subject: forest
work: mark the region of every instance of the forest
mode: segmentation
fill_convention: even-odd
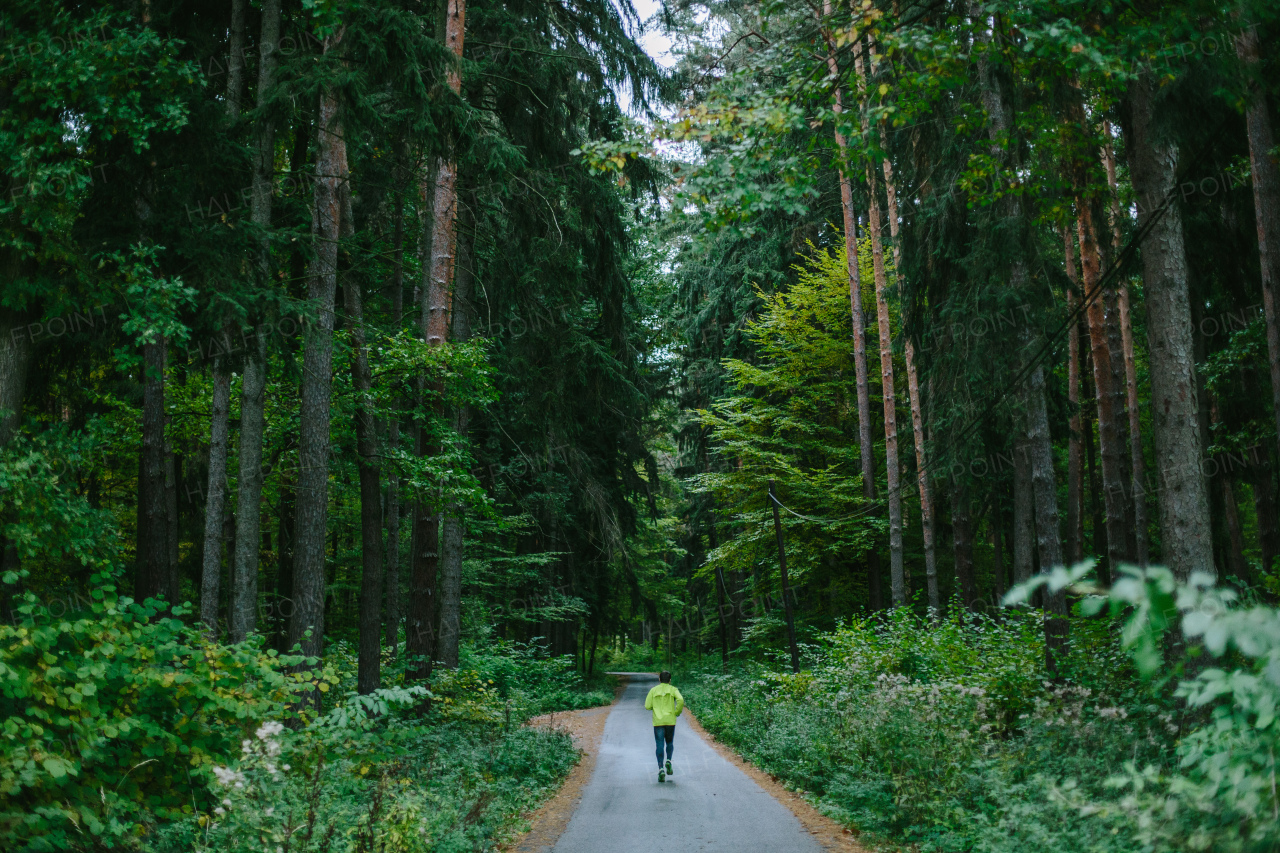
[[[506,849],[584,754],[565,730],[528,721],[619,701],[614,673],[672,670],[701,726],[872,851],[1280,851],[1280,305],[1279,7],[1264,0],[286,0],[5,0],[0,16],[0,849],[24,853],[118,850],[398,853]]]

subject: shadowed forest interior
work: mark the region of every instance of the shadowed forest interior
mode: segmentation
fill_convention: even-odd
[[[0,14],[0,786],[0,848],[17,851],[455,851],[506,845],[579,759],[569,735],[529,720],[613,701],[611,671],[671,669],[705,728],[855,833],[867,848],[942,851],[1271,851],[1279,848],[1280,686],[1280,146],[1280,14],[1267,2],[1048,0],[663,0],[9,0]]]

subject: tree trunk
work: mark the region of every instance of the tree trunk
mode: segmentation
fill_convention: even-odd
[[[359,622],[357,689],[360,694],[369,694],[380,687],[380,644],[382,632],[383,556],[380,460],[381,456],[374,413],[373,384],[364,325],[363,302],[358,281],[348,267],[343,277],[344,305],[347,317],[344,324],[350,333],[352,344],[350,356],[353,389],[356,397],[355,423],[360,501],[362,570],[359,605]],[[341,236],[347,241],[355,234],[349,185],[341,186]]]
[[[833,111],[837,116],[833,133],[840,160],[838,178],[840,186],[843,226],[846,245],[846,264],[851,307],[859,433],[860,460],[864,498],[870,506],[876,501],[874,449],[872,435],[869,383],[865,332],[866,326],[862,303],[860,272],[857,250],[857,229],[851,179],[848,173],[849,157],[846,137],[839,131],[839,117],[844,113],[841,87],[836,85],[833,97]],[[873,609],[881,606],[879,584],[879,553],[873,548],[868,560],[868,587]],[[840,75],[834,44],[825,28],[823,33],[827,43],[827,64],[833,78],[839,81]],[[824,0],[824,15],[829,18],[832,13],[830,0]]]
[[[1037,366],[1031,371],[1024,393],[1026,425],[1023,437],[1029,454],[1035,524],[1041,571],[1047,572],[1061,565],[1062,560],[1050,437],[1048,426],[1043,366]],[[980,89],[989,120],[988,131],[993,158],[1016,169],[1020,166],[1014,146],[1007,152],[1004,146],[1015,144],[1010,137],[1010,108],[985,56],[979,58]],[[1066,643],[1065,594],[1044,596],[1047,664],[1051,674],[1057,675],[1057,664]],[[1019,196],[1007,193],[1001,200],[1001,212],[1015,227],[1019,237],[1028,233],[1028,218]],[[1009,281],[1015,292],[1026,293],[1031,288],[1025,258],[1020,253],[1013,258],[1009,268]],[[1031,351],[1030,329],[1025,329],[1022,342],[1024,352]],[[985,14],[975,3],[970,7],[975,20],[986,20]],[[991,34],[984,32],[978,37],[989,44]],[[1019,251],[1025,240],[1015,238]]]
[[[224,521],[228,486],[229,420],[231,371],[226,354],[230,351],[229,332],[224,330],[223,354],[216,357],[211,367],[212,403],[201,573],[201,619],[211,636],[217,637]],[[231,25],[229,35],[229,64],[226,97],[227,116],[233,122],[239,117],[243,88],[247,0],[232,0]]]
[[[400,530],[401,526],[400,483],[398,472],[393,469],[390,473],[386,489],[386,521],[387,532],[385,566],[386,642],[392,656],[398,653],[399,628],[402,617],[400,590]],[[394,196],[393,267],[390,298],[393,327],[398,334],[403,323],[404,289],[404,208],[405,196],[402,182],[398,181]],[[400,420],[393,415],[389,418],[387,444],[390,449],[398,448],[400,440]],[[402,167],[408,157],[400,145],[397,162]]]
[[[1120,278],[1117,303],[1124,365],[1124,377],[1128,417],[1134,542],[1134,556],[1138,565],[1145,568],[1149,557],[1149,522],[1147,510],[1145,485],[1146,481],[1137,381],[1135,345],[1133,335],[1130,289],[1127,278]],[[1119,258],[1122,251],[1120,228],[1121,214],[1119,206],[1116,161],[1111,141],[1111,124],[1104,120],[1103,127],[1107,141],[1103,147],[1102,156],[1110,190],[1108,197],[1108,213],[1115,257]]]
[[[1083,559],[1083,498],[1082,420],[1080,410],[1080,346],[1078,322],[1073,322],[1068,333],[1068,380],[1067,395],[1070,409],[1067,471],[1068,491],[1066,553],[1067,563],[1074,565]],[[1064,245],[1065,268],[1070,287],[1067,297],[1069,314],[1074,314],[1080,303],[1079,281],[1075,259],[1074,241],[1069,228],[1063,226],[1062,233]]]
[[[166,528],[166,573],[164,587],[166,599],[175,604],[182,604],[179,556],[178,503],[177,499],[178,479],[178,470],[174,452],[167,436],[171,420],[166,412],[165,418],[166,436],[164,451],[164,477]]]
[[[431,347],[443,344],[447,339],[456,236],[457,191],[457,163],[449,157],[441,157],[436,161],[432,200],[432,216],[427,244],[430,253],[424,264],[424,281],[419,291],[421,298],[419,326],[424,339]],[[437,573],[439,567],[440,517],[420,501],[415,507],[412,537],[413,564],[405,650],[418,661],[410,676],[424,680],[430,676],[437,646],[435,630]],[[447,83],[455,94],[461,90],[461,63],[465,32],[465,0],[448,0],[445,25],[445,43],[456,59],[447,74]],[[415,440],[415,451],[421,456],[429,451],[420,427]],[[448,138],[445,151],[452,151],[453,140]]]
[[[1015,442],[1013,490],[1014,495],[1013,530],[1013,575],[1015,583],[1024,583],[1032,578],[1034,564],[1033,550],[1034,542],[1034,501],[1031,468],[1031,452],[1025,438],[1020,436]]]
[[[201,620],[210,634],[216,636],[218,632],[218,614],[219,586],[221,570],[222,528],[226,499],[230,393],[230,373],[225,364],[225,356],[219,356],[214,363],[212,373],[213,386],[208,478],[206,496],[201,584]]]
[[[725,581],[721,567],[718,564],[715,568],[715,580],[717,595],[722,666],[722,673],[726,670],[729,647],[728,642],[728,631],[726,609],[726,592]],[[710,550],[715,551],[718,547],[717,535],[715,521],[714,504],[709,509],[709,516],[708,533]]]
[[[441,625],[439,659],[446,667],[457,668],[459,659],[464,521],[462,504],[451,502],[446,508],[441,527]],[[454,341],[461,343],[468,341],[471,334],[470,311],[471,289],[474,271],[472,250],[474,235],[468,210],[459,217],[462,233],[456,241],[457,261],[455,265],[453,294],[451,302],[451,333]],[[465,440],[471,414],[466,406],[459,406],[453,414],[454,430]]]
[[[143,390],[142,445],[139,470],[137,557],[135,573],[134,598],[139,601],[165,595],[168,575],[168,540],[165,483],[164,389],[165,339],[161,336],[143,346]]]
[[[256,627],[257,594],[260,548],[260,505],[264,478],[262,460],[265,429],[265,394],[266,378],[265,337],[255,334],[255,349],[246,359],[242,376],[242,387],[239,450],[238,499],[235,517],[235,525],[233,585],[228,617],[230,642],[242,642]]]
[[[1129,85],[1131,117],[1128,143],[1132,180],[1138,204],[1139,227],[1147,232],[1142,246],[1151,384],[1150,408],[1154,419],[1163,560],[1182,581],[1193,571],[1214,572],[1208,496],[1200,465],[1200,437],[1187,265],[1181,216],[1177,203],[1169,203],[1176,183],[1176,147],[1155,127],[1154,85],[1149,74],[1144,74]]]
[[[923,543],[926,568],[926,582],[929,607],[936,612],[940,612],[936,565],[936,551],[934,537],[933,502],[932,487],[928,471],[922,411],[922,404],[913,341],[908,334],[905,340],[905,356],[917,470],[918,489],[920,494]],[[900,291],[902,287],[902,256],[896,186],[891,161],[887,158],[882,161],[895,268],[895,278]]]
[[[875,169],[869,158],[865,167],[869,202],[868,230],[870,235],[876,299],[885,440],[888,512],[889,519],[891,596],[894,607],[905,605],[906,593],[903,559],[901,490],[899,481],[900,471],[897,442],[896,401],[890,318],[886,292],[888,286],[882,239],[881,211]],[[860,38],[854,48],[855,64],[861,98],[865,96],[865,73],[862,53],[864,44]],[[869,120],[864,113],[862,120],[863,136],[870,138]]]
[[[26,317],[20,312],[0,307],[0,448],[12,439],[21,423],[23,398],[32,354],[32,341],[26,330]]]
[[[929,608],[936,613],[941,610],[937,576],[933,494],[926,453],[922,411],[922,404],[913,343],[909,335],[905,343],[908,386],[912,416],[912,422],[916,453],[918,487],[921,501],[921,516],[926,568],[926,580]]]
[[[1056,490],[1044,387],[1045,381],[1043,368],[1038,366],[1031,373],[1028,401],[1026,440],[1030,451],[1038,554],[1042,573],[1063,566]],[[1065,591],[1050,594],[1046,589],[1044,598],[1047,670],[1055,677],[1066,652],[1068,628]]]
[[[1086,312],[1093,368],[1093,375],[1097,412],[1103,495],[1106,516],[1107,550],[1107,572],[1114,577],[1120,563],[1127,560],[1124,499],[1128,486],[1123,474],[1123,454],[1118,427],[1118,414],[1115,410],[1114,376],[1103,297],[1099,294],[1089,302]],[[1090,204],[1086,199],[1077,198],[1077,227],[1080,250],[1083,287],[1086,295],[1094,293],[1097,288],[1101,273]]]
[[[1249,77],[1249,91],[1246,116],[1260,262],[1263,303],[1268,346],[1268,359],[1277,436],[1280,441],[1280,325],[1275,292],[1280,283],[1280,170],[1272,153],[1276,145],[1271,125],[1265,88],[1260,77],[1259,43],[1256,27],[1251,24],[1236,39],[1237,51]]]
[[[338,247],[341,231],[341,197],[348,172],[345,141],[336,92],[327,89],[321,94],[317,133],[317,168],[312,231],[315,251],[308,273],[308,299],[316,315],[305,331],[299,428],[299,473],[295,512],[294,605],[290,628],[290,645],[301,642],[302,654],[319,657],[323,647],[325,583],[325,546],[332,376],[333,339]],[[339,47],[342,31],[325,39],[325,53]]]
[[[279,482],[280,508],[277,531],[277,559],[274,613],[274,647],[281,652],[289,650],[288,641],[289,624],[292,615],[293,577],[294,564],[293,551],[295,493],[291,473],[288,468],[283,468]]]
[[[228,75],[226,95],[226,107],[229,118],[234,121],[239,116],[240,106],[243,90],[246,25],[246,0],[232,0],[228,48]]]
[[[1280,523],[1275,504],[1271,466],[1265,460],[1265,454],[1262,460],[1255,458],[1254,463],[1247,468],[1254,499],[1262,563],[1261,568],[1263,573],[1268,573],[1275,569],[1276,556],[1280,554]],[[1255,448],[1255,454],[1260,450]]]
[[[234,556],[234,587],[229,617],[231,642],[239,642],[256,628],[257,594],[260,547],[261,499],[263,486],[262,459],[265,430],[265,390],[267,375],[266,339],[261,329],[253,329],[254,345],[247,354],[243,370],[239,446],[238,491]],[[257,244],[252,263],[256,283],[265,293],[270,287],[269,243],[266,230],[270,228],[274,173],[274,123],[264,116],[255,126],[250,204],[250,222]],[[262,101],[274,84],[280,24],[280,0],[262,0],[257,97]]]
[[[1004,567],[1004,561],[1001,532],[1001,513],[999,497],[998,493],[992,493],[992,514],[989,524],[989,536],[993,551],[993,601],[996,607],[999,607],[1006,591],[1006,573]]]
[[[957,479],[953,479],[950,499],[954,542],[954,561],[957,584],[963,606],[972,611],[977,600],[973,561],[972,529],[970,503],[968,486]]]
[[[1083,424],[1084,453],[1085,457],[1085,477],[1089,499],[1089,515],[1092,535],[1089,557],[1095,557],[1106,552],[1105,528],[1099,496],[1101,489],[1097,468],[1095,444],[1095,427],[1096,419],[1092,404],[1093,394],[1091,393],[1092,381],[1088,378],[1092,372],[1089,368],[1091,361],[1086,348],[1083,360],[1086,367],[1082,370],[1083,398],[1090,401],[1090,408]],[[1109,584],[1110,576],[1105,573],[1105,566],[1101,566],[1099,578],[1103,584]],[[1084,329],[1080,328],[1081,337],[1084,338]],[[1083,529],[1081,541],[1083,549]]]

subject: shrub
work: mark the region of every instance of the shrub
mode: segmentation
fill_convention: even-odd
[[[490,849],[509,827],[513,816],[534,807],[567,772],[577,756],[570,739],[561,733],[518,728],[495,737],[491,726],[443,722],[438,714],[422,719],[417,707],[424,690],[418,688],[375,691],[371,696],[357,697],[297,733],[268,722],[243,742],[237,761],[210,769],[219,796],[214,807],[166,829],[150,844],[152,853],[191,851],[247,853],[280,848],[296,853],[417,853]]]
[[[5,850],[36,851],[119,845],[141,832],[147,823],[191,813],[206,796],[200,771],[234,751],[243,736],[266,720],[282,717],[306,673],[285,674],[283,666],[299,659],[283,659],[253,643],[230,647],[214,643],[181,621],[181,607],[166,614],[154,600],[140,604],[117,594],[112,576],[94,575],[92,597],[81,612],[70,613],[25,594],[16,610],[17,625],[0,624],[0,824]]]

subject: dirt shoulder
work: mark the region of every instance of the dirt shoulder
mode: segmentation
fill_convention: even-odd
[[[625,679],[619,679],[613,704],[582,710],[552,713],[531,719],[527,726],[563,731],[570,735],[581,757],[558,791],[538,809],[525,816],[530,828],[499,846],[502,853],[550,853],[574,813],[593,772],[607,717],[626,685]]]
[[[684,716],[691,728],[725,759],[736,766],[795,815],[802,825],[815,839],[823,849],[837,853],[869,853],[870,848],[860,844],[851,830],[822,814],[800,794],[786,789],[777,779],[746,761],[729,747],[721,743],[700,724],[687,708]]]

